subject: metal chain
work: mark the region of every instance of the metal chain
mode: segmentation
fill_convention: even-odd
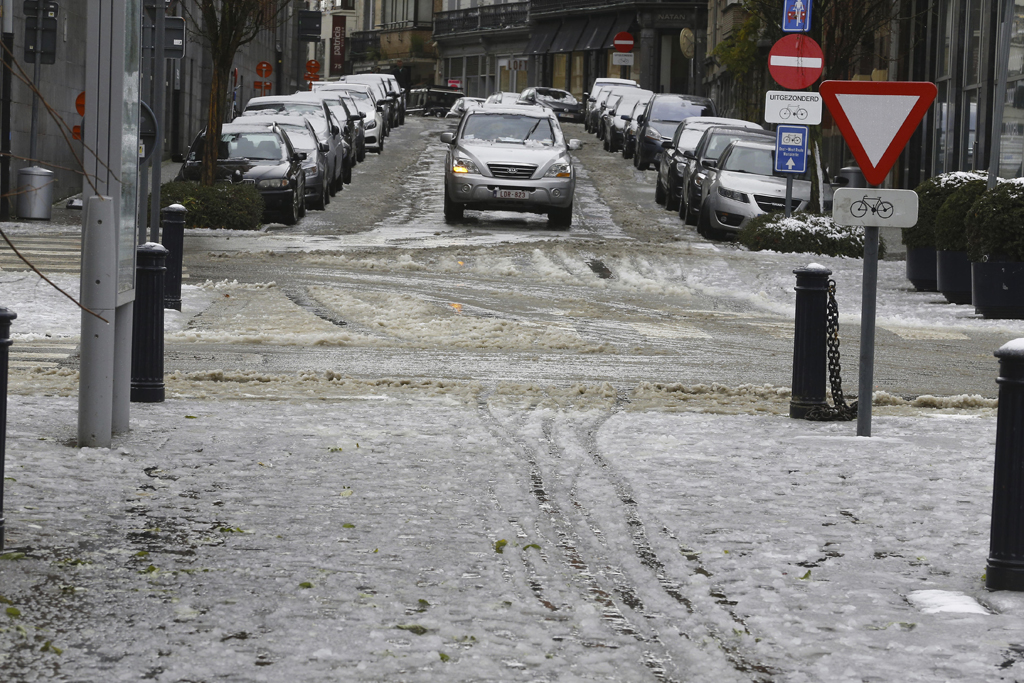
[[[827,351],[829,378],[834,406],[827,406],[811,408],[804,419],[818,421],[851,421],[857,417],[857,402],[847,405],[842,388],[840,355],[839,322],[838,306],[835,298],[836,282],[830,279],[828,283],[828,301],[826,313],[827,331]]]

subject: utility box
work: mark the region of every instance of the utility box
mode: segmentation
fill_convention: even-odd
[[[849,166],[841,168],[835,184],[841,187],[848,188],[864,188],[868,187],[866,180],[861,170],[858,166]]]
[[[55,175],[53,171],[37,166],[31,166],[18,170],[18,184],[16,212],[20,219],[32,219],[49,221],[51,217],[53,198],[53,191]]]

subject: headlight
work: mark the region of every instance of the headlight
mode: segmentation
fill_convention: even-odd
[[[719,195],[741,203],[749,203],[746,194],[725,188],[720,186],[718,190]]]
[[[453,173],[462,174],[470,173],[475,174],[479,174],[479,171],[474,162],[467,159],[454,159],[452,169]]]
[[[645,133],[645,137],[649,139],[660,141],[663,139],[661,133],[657,130],[653,128],[648,127]]]
[[[703,182],[707,175],[703,173],[695,173],[693,177],[694,183],[697,187],[701,187]]]
[[[315,165],[305,167],[303,168],[306,178],[311,178],[316,176],[318,172],[318,167],[314,164]]]
[[[258,187],[264,189],[273,189],[286,188],[290,186],[290,181],[286,178],[281,178],[279,179],[269,179],[259,180],[257,184]]]
[[[377,127],[377,123],[375,119],[369,119],[365,124],[365,129],[367,130],[371,130]]]
[[[544,175],[545,178],[557,177],[562,178],[567,178],[572,177],[572,166],[568,163],[554,163]]]

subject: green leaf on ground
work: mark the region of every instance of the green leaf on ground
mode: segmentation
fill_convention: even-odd
[[[524,550],[527,549],[533,548],[534,549],[541,550],[541,548],[538,544],[534,543],[532,543],[525,546],[524,545]]]
[[[445,653],[441,652],[439,652],[439,657],[442,662],[447,662],[451,660],[450,656]]]
[[[414,624],[409,624],[407,625],[398,625],[394,628],[398,629],[408,631],[417,635],[423,635],[427,633],[428,629],[420,625]]]
[[[803,575],[799,577],[802,580],[806,580],[810,579],[811,575],[811,571],[809,568],[808,571]]]
[[[61,648],[52,645],[52,641],[46,641],[39,651],[44,652],[53,652],[54,654],[61,655],[63,651]]]
[[[27,556],[22,552],[11,552],[0,555],[0,560],[18,560],[23,559]]]
[[[346,529],[351,529],[355,528],[355,525],[350,523],[346,523],[341,526]]]
[[[314,587],[312,583],[307,581],[306,581],[299,583],[299,587],[303,589],[310,589]]]
[[[11,606],[6,608],[6,613],[9,617],[13,618],[17,618],[21,616],[20,610],[15,607]]]
[[[504,549],[508,543],[506,539],[502,539],[494,542],[494,548],[495,552],[499,554],[503,554]]]

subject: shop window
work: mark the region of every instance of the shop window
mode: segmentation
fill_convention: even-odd
[[[1000,138],[999,165],[999,176],[1003,178],[1011,178],[1024,176],[1024,79],[1009,84],[1005,96],[1002,126]]]
[[[574,52],[572,55],[571,81],[569,91],[578,99],[582,99],[582,95],[584,88],[584,52]]]

